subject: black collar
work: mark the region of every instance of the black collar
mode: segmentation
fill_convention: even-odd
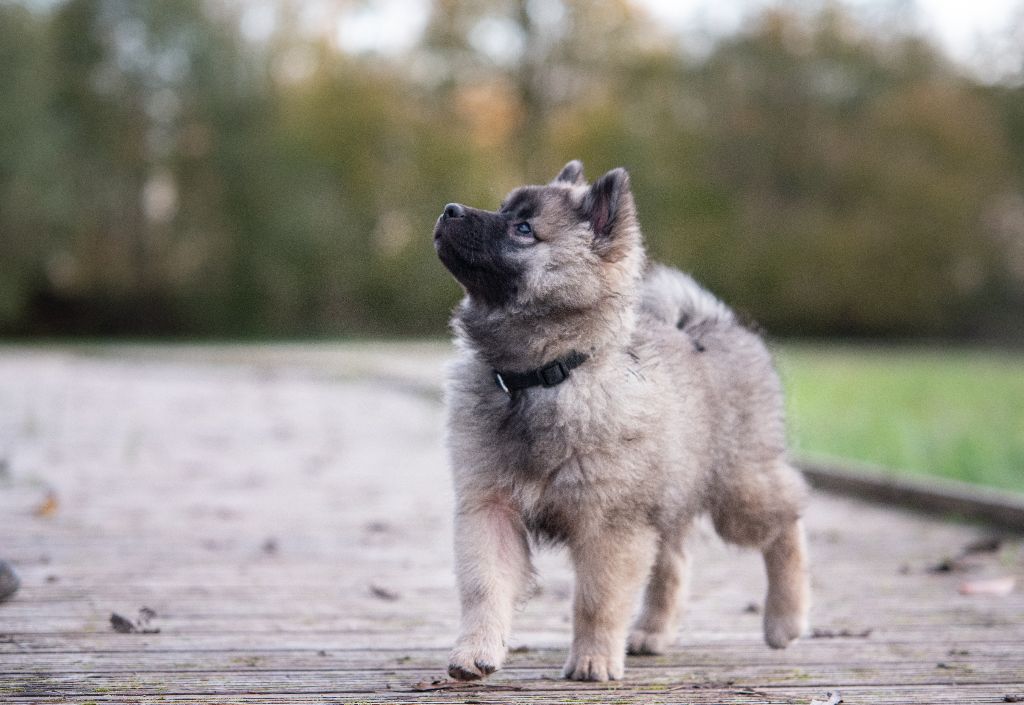
[[[569,377],[571,371],[585,362],[589,357],[585,354],[574,351],[566,356],[541,367],[524,373],[506,372],[493,370],[494,380],[498,387],[506,394],[511,397],[515,391],[536,386],[551,387],[559,385]]]

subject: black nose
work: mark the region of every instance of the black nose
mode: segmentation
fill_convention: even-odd
[[[460,218],[465,217],[466,213],[465,207],[460,204],[454,203],[450,203],[445,206],[442,217],[447,218]]]

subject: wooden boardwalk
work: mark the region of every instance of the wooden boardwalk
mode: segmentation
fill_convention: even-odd
[[[441,440],[438,345],[373,351],[362,346],[294,348],[0,350],[0,555],[18,568],[24,587],[0,608],[0,703],[691,703],[808,703],[838,689],[846,703],[993,703],[1024,694],[1024,545],[1017,537],[967,550],[991,531],[818,493],[809,510],[817,634],[779,653],[761,642],[759,606],[765,584],[758,556],[723,546],[708,530],[696,538],[691,604],[669,655],[628,659],[624,682],[582,685],[558,678],[569,639],[571,577],[563,554],[545,552],[539,561],[542,591],[517,615],[509,664],[482,686],[438,688],[458,619],[451,562],[451,497]],[[1009,595],[960,595],[964,583],[1016,575],[1019,583]],[[114,631],[112,612],[134,623],[144,607],[156,614],[136,624],[156,633]]]

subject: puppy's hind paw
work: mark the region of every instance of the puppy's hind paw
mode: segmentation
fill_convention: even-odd
[[[571,653],[563,669],[563,676],[568,679],[583,681],[599,681],[618,680],[623,677],[624,666],[622,657],[617,658],[596,654],[584,654],[578,655]]]
[[[637,629],[631,632],[627,641],[627,653],[631,655],[656,655],[663,654],[667,649],[671,641],[671,635],[665,632],[652,632]]]

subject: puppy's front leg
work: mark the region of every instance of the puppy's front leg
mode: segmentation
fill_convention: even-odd
[[[532,575],[527,534],[518,513],[502,498],[491,497],[479,502],[460,502],[455,521],[455,542],[456,570],[462,610],[462,625],[457,642],[449,657],[448,675],[461,680],[474,680],[488,675],[501,667],[505,657],[512,613],[516,602],[528,588]]]
[[[597,681],[616,680],[623,677],[626,635],[633,599],[653,563],[655,540],[653,533],[642,531],[619,531],[604,533],[573,543],[570,548],[576,573],[576,586],[574,602],[574,639],[563,673],[566,678]]]

